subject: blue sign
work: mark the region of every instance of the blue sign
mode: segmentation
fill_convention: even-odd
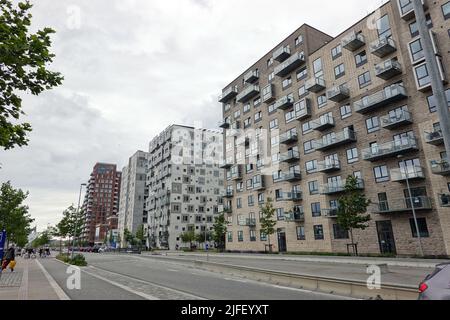
[[[6,240],[6,232],[4,229],[1,233],[0,231],[0,261],[4,260],[3,259],[4,253],[4,248]]]

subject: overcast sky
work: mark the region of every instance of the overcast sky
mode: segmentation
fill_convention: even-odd
[[[289,0],[33,0],[33,28],[52,27],[58,32],[53,36],[53,48],[56,58],[50,69],[60,71],[66,78],[62,86],[38,97],[28,96],[24,99],[25,119],[34,126],[29,146],[11,151],[0,150],[0,182],[11,180],[14,186],[31,191],[27,203],[39,229],[58,222],[64,209],[73,203],[77,204],[79,185],[87,180],[94,164],[98,162],[116,163],[122,169],[129,157],[138,149],[147,151],[150,139],[172,123],[191,125],[200,121],[205,128],[216,128],[221,116],[221,106],[216,101],[221,89],[301,25],[307,23],[333,36],[337,35],[386,1],[374,0],[319,0],[311,1]]]

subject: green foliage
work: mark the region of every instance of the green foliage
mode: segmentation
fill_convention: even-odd
[[[54,231],[54,235],[64,238],[69,237],[74,237],[79,238],[82,234],[84,222],[84,214],[82,210],[77,211],[77,208],[74,207],[74,205],[69,206],[63,213],[63,217],[61,221],[57,225]]]
[[[273,206],[273,200],[269,197],[266,203],[262,208],[261,206],[262,215],[260,221],[261,228],[260,231],[267,235],[268,243],[270,249],[270,236],[274,234],[276,232],[275,227],[277,223],[277,222],[274,218],[274,217],[276,210]]]
[[[183,243],[189,243],[190,245],[191,248],[192,246],[192,242],[196,241],[196,235],[194,231],[188,231],[181,234],[180,237]]]
[[[125,227],[124,234],[124,240],[126,243],[127,244],[133,244],[134,240],[134,237],[130,231],[126,228]]]
[[[365,214],[371,202],[367,199],[362,191],[358,189],[358,179],[352,176],[349,176],[346,181],[345,192],[338,200],[339,205],[338,209],[337,222],[341,228],[347,231],[350,231],[351,239],[352,243],[354,243],[353,238],[353,230],[356,229],[364,230],[368,227],[368,223],[371,219],[370,214]]]
[[[76,254],[71,260],[71,257],[69,255],[65,254],[59,254],[56,256],[56,260],[57,259],[65,263],[66,263],[77,266],[87,266],[87,263],[85,257],[81,254]]]
[[[225,242],[227,230],[227,224],[224,213],[215,218],[215,222],[213,226],[213,239],[216,243],[219,249],[224,249],[225,247]]]
[[[49,232],[50,231],[44,231],[44,232],[40,234],[40,236],[35,239],[31,244],[33,248],[36,248],[44,246],[48,244],[51,240],[51,236]]]
[[[212,236],[211,232],[210,232],[203,231],[195,235],[195,241],[199,243],[199,244],[207,242],[212,240]]]
[[[27,242],[27,238],[31,231],[30,226],[34,219],[32,219],[28,212],[28,206],[24,205],[23,203],[29,195],[20,189],[14,189],[9,181],[2,184],[0,191],[0,230],[6,230],[8,239],[9,242],[13,242],[20,246],[24,246]]]
[[[44,91],[49,90],[61,84],[63,79],[60,73],[47,70],[47,65],[53,62],[54,55],[50,51],[51,44],[50,35],[56,31],[49,28],[42,29],[33,34],[29,31],[32,16],[29,12],[33,6],[27,1],[18,3],[16,8],[10,0],[0,0],[0,8],[1,12],[0,19],[0,146],[7,150],[19,146],[27,145],[28,141],[27,135],[31,130],[30,124],[26,123],[18,124],[20,116],[24,114],[22,107],[22,100],[18,91],[29,92],[34,95],[38,95]]]
[[[136,232],[135,238],[138,240],[139,244],[142,244],[145,239],[144,225],[142,223],[142,226],[141,224]]]

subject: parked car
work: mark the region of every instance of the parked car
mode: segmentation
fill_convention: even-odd
[[[437,265],[435,270],[429,275],[425,279],[419,286],[419,300],[450,300],[450,263],[446,263]]]

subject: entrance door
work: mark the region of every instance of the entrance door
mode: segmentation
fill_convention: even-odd
[[[279,252],[286,252],[287,250],[286,237],[286,233],[283,231],[279,231],[278,234],[278,244]]]
[[[392,224],[390,220],[386,221],[377,221],[377,228],[379,241],[380,251],[382,254],[385,253],[389,253],[396,254],[396,249],[394,236],[392,226]]]

